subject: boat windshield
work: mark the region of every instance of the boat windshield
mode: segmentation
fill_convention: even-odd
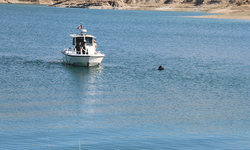
[[[88,46],[92,46],[93,42],[92,44],[93,38],[91,37],[85,37],[85,40],[84,39],[84,37],[75,37],[77,38],[73,38],[73,45],[75,45],[80,42],[83,44],[84,42],[85,41],[86,41],[86,45]]]
[[[88,46],[92,46],[92,44],[93,38],[91,37],[86,37],[86,43]]]

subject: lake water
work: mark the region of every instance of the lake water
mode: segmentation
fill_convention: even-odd
[[[0,150],[7,150],[23,149],[28,150],[40,149],[47,150],[74,150],[79,149],[90,150],[139,150],[152,149],[163,150],[167,149],[172,150],[190,149],[191,150],[220,149],[230,150],[235,149],[250,150],[250,25],[250,21],[242,20],[202,19],[186,17],[191,16],[207,15],[204,13],[182,12],[140,11],[114,10],[99,10],[56,8],[33,5],[18,5],[0,4],[0,84]],[[97,37],[98,50],[106,55],[101,66],[88,68],[70,66],[63,63],[60,51],[71,46],[72,39],[68,34],[79,33],[76,29],[81,21],[89,33]],[[163,71],[157,70],[160,65],[164,67]]]

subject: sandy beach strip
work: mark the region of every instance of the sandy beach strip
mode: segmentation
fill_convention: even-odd
[[[213,15],[199,16],[192,16],[195,18],[206,18],[221,19],[237,19],[250,20],[250,16],[240,16],[227,14],[224,14],[220,15]]]
[[[216,12],[216,15],[211,15],[197,16],[193,16],[196,18],[206,18],[223,19],[239,19],[250,20],[250,5],[234,6],[236,5],[230,6],[227,5],[224,9],[224,7],[220,8],[210,8],[210,11],[208,8],[207,11],[208,13],[215,14]]]

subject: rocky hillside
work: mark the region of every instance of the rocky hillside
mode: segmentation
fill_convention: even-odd
[[[209,5],[217,6],[215,7],[221,6],[225,7],[226,6],[250,4],[250,0],[0,0],[0,3],[14,3],[35,4],[45,4],[52,7],[62,7],[81,8],[85,8],[106,9],[128,9],[149,10],[153,10],[151,9],[157,10],[161,10],[168,9],[175,10],[172,8],[176,8],[177,10],[189,8],[192,8],[192,10],[196,10],[194,9],[206,6],[207,9]],[[197,10],[198,11],[202,11],[201,9]],[[186,10],[189,11],[191,10]]]
[[[41,4],[48,5],[52,5],[56,2],[53,0],[0,0],[0,3],[6,3],[21,4]]]

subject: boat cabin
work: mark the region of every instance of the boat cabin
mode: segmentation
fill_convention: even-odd
[[[84,48],[84,42],[86,42],[85,46],[85,50],[86,49],[88,54],[91,55],[95,54],[95,50],[94,41],[96,37],[93,36],[89,34],[86,34],[87,30],[86,29],[82,29],[81,32],[81,34],[73,34],[69,35],[73,38],[72,46],[73,44],[73,49],[74,49],[76,45],[80,42],[81,42],[81,44]]]

